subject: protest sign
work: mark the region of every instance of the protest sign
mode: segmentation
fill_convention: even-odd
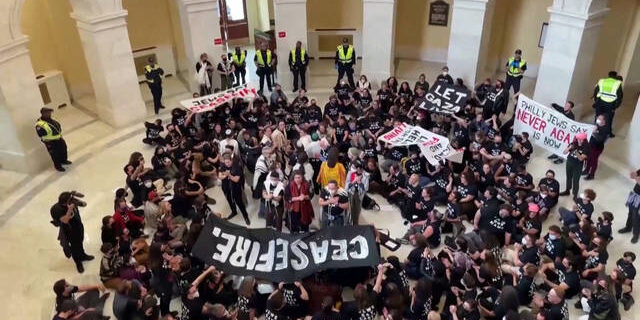
[[[382,135],[377,139],[395,146],[402,146],[417,145],[420,149],[423,156],[433,165],[435,165],[455,152],[450,145],[449,139],[443,136],[438,135],[418,126],[414,126],[403,123],[399,126],[395,127],[390,131]]]
[[[426,94],[423,102],[418,105],[421,108],[433,112],[445,114],[455,114],[465,107],[467,100],[471,95],[471,92],[467,89],[460,87],[456,87],[447,83],[436,82],[429,90]]]
[[[520,134],[527,131],[531,142],[548,150],[559,156],[566,157],[563,153],[569,144],[574,140],[576,135],[583,132],[587,134],[588,140],[596,127],[594,125],[577,122],[568,118],[560,112],[537,102],[520,93],[515,113],[514,126],[514,134]]]
[[[192,99],[182,100],[180,103],[183,107],[194,113],[199,113],[213,110],[219,106],[236,98],[254,98],[258,96],[256,87],[250,83],[246,83],[246,84],[213,94]]]
[[[358,226],[328,227],[315,232],[298,234],[284,234],[271,229],[249,229],[228,222],[212,215],[208,219],[199,237],[192,250],[192,254],[206,263],[233,275],[250,276],[275,282],[289,282],[298,281],[321,270],[371,266],[377,265],[380,261],[379,253],[372,226]]]

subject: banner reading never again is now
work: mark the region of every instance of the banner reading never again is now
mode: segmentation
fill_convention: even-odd
[[[217,107],[234,99],[239,98],[250,98],[252,99],[258,96],[256,87],[250,83],[246,83],[246,84],[213,94],[191,99],[182,100],[180,103],[183,107],[194,113],[200,113],[216,109]]]
[[[206,263],[222,270],[229,274],[254,277],[275,282],[290,282],[297,281],[322,270],[369,266],[374,266],[381,262],[372,226],[350,226],[325,228],[316,232],[300,234],[284,234],[271,229],[248,229],[228,222],[214,216],[210,216],[192,250],[192,254]]]
[[[561,113],[551,108],[545,106],[535,101],[524,95],[520,94],[518,100],[514,122],[514,134],[520,134],[527,131],[531,142],[548,150],[559,156],[566,157],[563,152],[574,139],[577,134],[583,132],[587,134],[588,140],[596,127],[594,125],[577,122],[568,118]]]

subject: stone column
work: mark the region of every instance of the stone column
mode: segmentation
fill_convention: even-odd
[[[594,83],[589,83],[591,68],[597,44],[598,36],[605,16],[609,10],[606,6],[606,0],[585,1],[581,0],[568,0],[566,1],[556,1],[547,9],[550,13],[550,19],[543,51],[535,89],[534,100],[547,105],[554,103],[562,104],[567,100],[573,100],[576,105],[575,111],[577,119],[591,110],[590,106],[586,106],[593,91]]]
[[[120,127],[139,122],[146,116],[146,107],[142,98],[134,64],[132,50],[128,34],[126,21],[127,11],[122,8],[120,1],[88,0],[72,0],[73,10],[71,16],[76,22],[86,59],[96,99],[96,110],[100,119],[113,126]]]
[[[0,137],[0,168],[8,170],[30,173],[37,173],[48,166],[52,166],[51,160],[44,146],[39,140],[35,130],[35,121],[40,115],[39,111],[43,103],[38,87],[27,47],[28,40],[27,36],[22,36],[7,43],[0,45]]]
[[[449,45],[448,49],[447,62],[450,72],[453,76],[462,78],[468,86],[473,87],[478,78],[482,76],[483,66],[486,60],[491,29],[491,20],[495,4],[489,0],[454,0],[453,5]]]
[[[367,76],[369,80],[375,87],[379,87],[380,83],[395,73],[394,66],[395,53],[394,49],[396,5],[396,0],[363,0],[362,48],[355,48],[357,54],[360,49],[362,52],[362,66],[361,73]],[[359,75],[354,75],[356,82]]]
[[[274,1],[275,32],[278,61],[277,67],[278,77],[278,83],[282,85],[284,91],[291,91],[293,88],[293,75],[289,68],[288,61],[289,54],[291,49],[295,48],[296,42],[300,40],[308,55],[310,55],[310,51],[307,45],[307,0],[261,0],[264,1]],[[286,33],[285,37],[278,36],[280,32]],[[307,69],[307,79],[309,73]],[[309,83],[307,80],[307,90]]]
[[[217,0],[178,0],[178,5],[185,47],[185,52],[190,64],[186,77],[192,92],[199,92],[199,86],[196,82],[194,77],[195,71],[195,65],[199,60],[201,53],[207,53],[210,62],[216,66],[221,59],[221,55],[227,52],[224,45],[214,45],[214,39],[221,38]],[[216,73],[212,80],[212,88],[220,87],[220,78]]]

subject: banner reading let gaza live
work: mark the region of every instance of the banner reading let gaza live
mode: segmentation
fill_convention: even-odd
[[[289,282],[298,281],[321,270],[369,266],[378,265],[380,258],[372,226],[357,226],[329,227],[316,232],[301,234],[284,234],[271,229],[248,229],[228,222],[214,216],[210,216],[192,250],[192,254],[206,263],[222,270],[229,274],[254,277],[275,282]]]
[[[382,135],[377,139],[395,146],[401,146],[418,145],[422,154],[432,165],[436,165],[442,160],[447,158],[457,151],[452,149],[448,138],[431,132],[418,126],[414,126],[404,123],[399,126],[394,128],[390,131]]]
[[[254,98],[258,96],[256,87],[250,83],[246,83],[246,84],[213,94],[191,99],[184,100],[180,102],[182,106],[194,113],[199,113],[213,110],[219,106],[236,98]]]
[[[589,139],[595,127],[592,125],[573,121],[554,109],[547,107],[531,99],[524,95],[520,94],[518,98],[518,103],[514,123],[514,133],[519,134],[526,131],[529,135],[529,139],[532,143],[540,146],[550,151],[559,156],[566,157],[563,152],[574,139],[577,134],[583,132],[587,133],[587,139]]]
[[[436,82],[425,95],[425,100],[418,106],[429,111],[446,114],[453,114],[458,113],[461,109],[465,107],[468,97],[470,97],[470,91],[466,89],[453,86],[447,83]]]

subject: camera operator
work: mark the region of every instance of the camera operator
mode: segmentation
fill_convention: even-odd
[[[84,273],[83,261],[89,261],[94,259],[94,257],[86,254],[83,247],[84,227],[80,216],[78,207],[82,207],[87,206],[85,202],[78,199],[84,197],[84,195],[75,191],[63,192],[59,195],[58,202],[51,207],[50,212],[52,219],[51,223],[55,226],[59,227],[58,239],[67,258],[72,257],[79,273]]]

